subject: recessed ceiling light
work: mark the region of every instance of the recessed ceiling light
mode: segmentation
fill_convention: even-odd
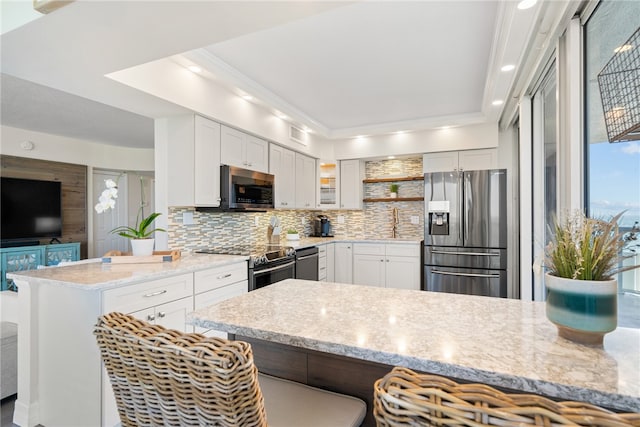
[[[511,71],[515,69],[515,65],[511,64],[510,64],[503,66],[501,69],[502,72],[507,72]]]
[[[242,95],[242,98],[248,101],[249,101],[253,100],[253,96],[249,95]]]
[[[444,126],[440,127],[440,129],[445,130],[450,128],[450,126]]]
[[[399,134],[398,135],[406,133],[408,131],[402,130],[398,130],[400,131],[396,131],[395,134]]]
[[[195,73],[201,73],[202,71],[201,67],[194,65],[190,65],[192,66],[188,66],[188,70]]]
[[[280,113],[276,113],[277,117],[283,120],[289,119],[288,118],[288,116],[284,115],[286,114]]]
[[[625,52],[630,50],[634,48],[634,46],[629,44],[625,44],[614,49],[614,52],[617,53]]]
[[[386,158],[388,159],[395,159],[396,157],[392,155],[391,155]]]
[[[534,6],[537,2],[537,0],[522,0],[517,4],[517,8],[521,10],[522,10],[528,9]]]
[[[504,101],[502,100],[494,100],[492,103],[492,105],[497,106],[502,105]]]

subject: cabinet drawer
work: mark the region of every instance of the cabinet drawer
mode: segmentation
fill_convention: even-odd
[[[326,269],[327,264],[327,260],[325,255],[324,257],[319,257],[318,262],[319,269]]]
[[[130,313],[150,307],[193,295],[193,274],[189,273],[185,274],[161,279],[104,291],[103,296],[103,312],[108,313],[114,311],[125,313]]]
[[[195,282],[194,293],[196,294],[219,288],[240,281],[246,281],[248,278],[248,267],[246,262],[241,262],[235,264],[227,265],[206,270],[195,272]]]
[[[388,244],[386,247],[386,255],[392,256],[420,257],[420,250],[419,245],[394,244],[393,244]]]
[[[361,255],[385,255],[385,244],[358,243],[357,243],[352,246],[354,246],[353,253]]]
[[[319,245],[318,248],[318,252],[320,257],[325,256],[326,256],[326,250],[327,252],[326,245]]]

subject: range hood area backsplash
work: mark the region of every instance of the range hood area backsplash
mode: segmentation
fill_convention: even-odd
[[[400,222],[397,231],[397,238],[423,239],[424,202],[377,202],[363,204],[363,210],[279,210],[257,213],[233,212],[201,212],[191,208],[169,208],[168,246],[172,249],[176,249],[187,252],[202,248],[220,247],[245,244],[250,241],[255,242],[266,242],[268,225],[272,215],[276,215],[280,220],[283,234],[289,229],[296,229],[304,238],[312,234],[313,219],[320,214],[328,216],[331,222],[333,233],[337,238],[350,239],[361,239],[392,238],[393,207],[397,208]],[[365,162],[365,178],[380,178],[422,175],[422,157],[401,159],[370,161]],[[423,181],[400,182],[399,197],[423,197]],[[388,197],[389,183],[364,184],[364,198]],[[183,220],[185,212],[193,215],[193,224],[184,225]],[[411,216],[417,216],[420,224],[411,224]],[[345,222],[338,223],[339,216],[343,218]]]

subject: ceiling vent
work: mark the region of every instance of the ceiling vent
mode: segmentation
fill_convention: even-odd
[[[40,13],[47,14],[64,6],[72,2],[74,0],[33,0],[33,8]]]
[[[291,125],[290,127],[290,131],[289,133],[290,139],[303,145],[307,145],[308,143],[308,134],[303,130],[295,126]]]

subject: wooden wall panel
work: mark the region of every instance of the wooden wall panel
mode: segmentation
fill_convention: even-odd
[[[81,242],[81,259],[87,258],[88,233],[87,228],[87,169],[86,165],[80,165],[4,155],[0,155],[0,176],[19,178],[56,181],[61,181],[63,220],[63,235],[60,240],[64,243],[69,242]],[[42,239],[41,244],[49,243],[49,239]]]

